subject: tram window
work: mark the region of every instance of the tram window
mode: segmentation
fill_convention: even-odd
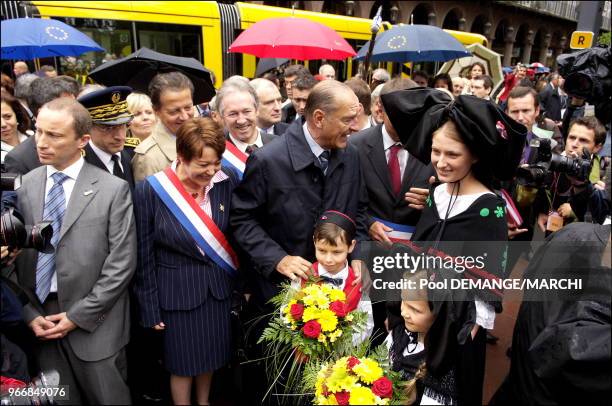
[[[161,53],[177,56],[194,58],[203,63],[202,53],[201,27],[197,26],[153,23],[136,22],[136,26],[139,47],[146,47]]]
[[[133,39],[131,33],[131,22],[127,21],[95,19],[85,18],[56,18],[74,27],[89,36],[97,43],[106,50],[106,53],[102,52],[89,52],[82,55],[77,58],[72,57],[68,58],[60,58],[60,62],[62,69],[62,73],[74,76],[86,74],[97,66],[109,60],[120,58],[128,55],[133,52]]]

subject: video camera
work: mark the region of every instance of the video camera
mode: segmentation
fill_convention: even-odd
[[[609,47],[601,46],[594,47],[569,54],[562,54],[557,57],[557,61],[559,72],[565,80],[563,88],[568,95],[585,99],[590,104],[595,105],[595,115],[602,123],[606,123],[610,122],[612,105],[611,101],[612,95],[612,73],[609,68],[612,64],[612,53]]]
[[[33,248],[44,253],[52,253],[54,249],[51,243],[51,239],[53,234],[52,222],[48,221],[43,221],[34,225],[26,225],[21,214],[12,207],[7,208],[3,208],[0,219],[0,245],[4,246],[8,246],[10,250],[26,248]],[[7,173],[2,172],[0,182],[3,191],[15,191],[20,187],[21,181],[20,175]]]
[[[535,163],[524,166],[518,168],[516,177],[518,184],[538,188],[552,184],[553,172],[562,173],[579,180],[584,181],[588,179],[591,169],[591,155],[587,148],[583,148],[583,156],[574,158],[552,153],[551,143],[551,139],[533,138],[530,143],[531,149],[536,151],[534,155]]]

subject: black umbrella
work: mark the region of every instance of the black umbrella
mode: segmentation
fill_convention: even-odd
[[[124,85],[131,87],[135,90],[148,93],[148,86],[153,77],[158,73],[178,71],[188,76],[193,83],[195,90],[193,97],[195,104],[207,102],[216,94],[211,78],[211,73],[197,60],[193,58],[180,57],[168,55],[143,47],[128,56],[103,64],[88,74],[92,79],[101,84],[108,86]]]
[[[261,58],[258,63],[256,70],[255,77],[259,77],[265,73],[280,66],[290,61],[286,58]]]

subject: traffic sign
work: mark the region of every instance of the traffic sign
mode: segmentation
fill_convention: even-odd
[[[570,42],[570,49],[583,49],[592,47],[593,41],[594,33],[589,31],[573,31]]]

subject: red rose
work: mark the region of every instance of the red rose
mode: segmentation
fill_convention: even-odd
[[[295,321],[300,321],[303,315],[304,310],[304,306],[302,304],[296,303],[297,304],[292,304],[290,308],[290,313],[292,317]]]
[[[347,366],[349,370],[353,370],[351,369],[356,365],[360,364],[360,363],[359,359],[353,356],[351,356],[347,361]]]
[[[348,405],[349,403],[350,393],[346,391],[340,391],[342,392],[338,392],[334,393],[334,395],[339,406],[340,405]]]
[[[330,304],[329,309],[330,310],[336,314],[336,316],[340,317],[344,317],[348,314],[345,303],[341,301],[335,301]]]
[[[319,335],[321,331],[321,325],[315,320],[310,320],[303,326],[302,331],[304,335],[305,336],[309,338],[317,338]]]
[[[393,388],[392,383],[387,377],[382,377],[373,382],[372,391],[374,394],[382,398],[391,398],[393,394]]]

